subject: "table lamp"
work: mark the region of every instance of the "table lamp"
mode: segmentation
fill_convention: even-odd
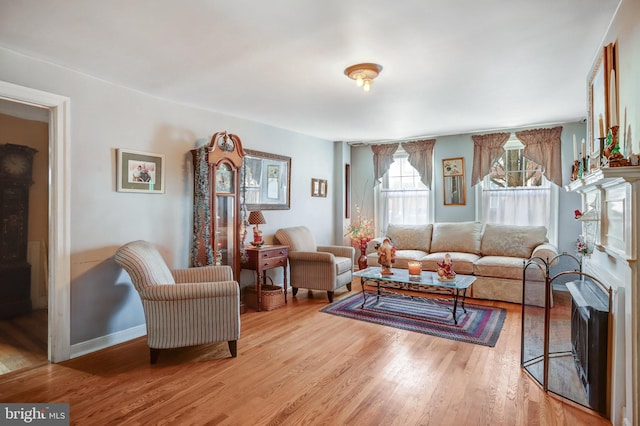
[[[262,231],[259,230],[259,224],[266,224],[265,219],[261,211],[251,211],[248,220],[249,224],[254,225],[253,232],[253,238],[252,245],[258,247],[263,244]]]

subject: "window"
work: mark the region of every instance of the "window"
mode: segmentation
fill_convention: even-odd
[[[542,225],[547,228],[549,241],[555,242],[556,229],[555,220],[552,214],[552,205],[557,197],[557,188],[544,177],[540,166],[522,155],[524,146],[513,134],[511,138],[504,146],[505,152],[492,166],[490,174],[485,177],[481,186],[482,196],[477,198],[481,204],[480,208],[483,223],[488,224],[525,225]]]
[[[379,201],[375,204],[379,207],[377,214],[377,223],[380,231],[384,233],[388,224],[423,224],[431,222],[430,208],[431,204],[431,191],[421,182],[419,173],[408,163],[408,154],[400,147],[394,155],[394,161],[385,175],[377,193]]]

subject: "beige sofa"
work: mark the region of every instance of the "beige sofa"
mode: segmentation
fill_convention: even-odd
[[[442,261],[446,253],[450,253],[453,260],[453,269],[457,274],[475,275],[477,278],[467,295],[473,298],[522,303],[523,293],[523,264],[528,258],[536,257],[551,261],[558,253],[557,248],[548,242],[546,228],[542,226],[521,226],[487,225],[484,228],[480,222],[459,222],[457,223],[439,223],[424,225],[389,225],[386,234],[397,248],[395,268],[408,268],[407,263],[412,260],[420,261],[424,271],[436,271],[438,262]],[[527,271],[527,292],[526,303],[540,306],[544,306],[544,270],[529,267]],[[376,247],[385,237],[380,237],[371,241],[367,247],[367,266],[378,266]]]

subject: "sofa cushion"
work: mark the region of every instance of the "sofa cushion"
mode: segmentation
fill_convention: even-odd
[[[397,249],[406,250],[419,250],[429,252],[430,250],[432,231],[432,224],[422,225],[411,225],[389,224],[387,230],[386,234],[391,240]]]
[[[353,259],[345,257],[338,256],[334,256],[335,260],[336,270],[336,274],[339,275],[352,270],[353,266]]]
[[[480,254],[480,247],[482,232],[482,224],[478,222],[460,222],[456,223],[437,223],[433,224],[433,228],[430,252],[434,253],[445,252],[459,252],[476,254]]]
[[[522,283],[523,273],[524,259],[519,257],[497,256],[484,256],[475,262],[473,272],[475,276],[491,277],[518,280]],[[534,265],[527,268],[527,280],[536,281],[544,281],[544,271]]]
[[[542,226],[524,226],[494,225],[486,224],[483,235],[480,250],[483,256],[507,256],[525,258],[529,258],[536,247],[541,244],[547,241],[546,234],[546,227]]]
[[[454,272],[468,275],[472,274],[474,270],[474,264],[480,257],[476,254],[461,252],[442,252],[438,253],[432,253],[426,256],[422,261],[423,270],[430,271],[436,271],[438,267],[436,263],[443,262],[445,254],[449,253],[452,259]]]

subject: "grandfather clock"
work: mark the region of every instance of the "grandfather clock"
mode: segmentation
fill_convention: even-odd
[[[209,180],[206,186],[207,194],[198,194],[198,190],[203,191],[202,184],[198,182],[198,176],[196,172],[194,185],[196,205],[198,209],[198,200],[208,200],[210,208],[210,223],[205,224],[206,229],[196,230],[194,225],[195,238],[200,249],[197,254],[197,258],[200,264],[204,265],[212,263],[210,257],[213,257],[213,263],[232,266],[234,279],[239,281],[240,265],[241,225],[240,214],[240,172],[242,165],[244,153],[240,139],[235,135],[224,132],[217,132],[213,136],[206,150],[206,161],[208,170]],[[192,150],[194,161],[194,168],[198,171],[198,150]]]
[[[27,261],[28,218],[29,188],[33,184],[32,175],[33,157],[37,151],[30,147],[12,144],[2,144],[0,148],[0,318],[6,318],[31,312],[31,297],[30,292],[31,266]]]

